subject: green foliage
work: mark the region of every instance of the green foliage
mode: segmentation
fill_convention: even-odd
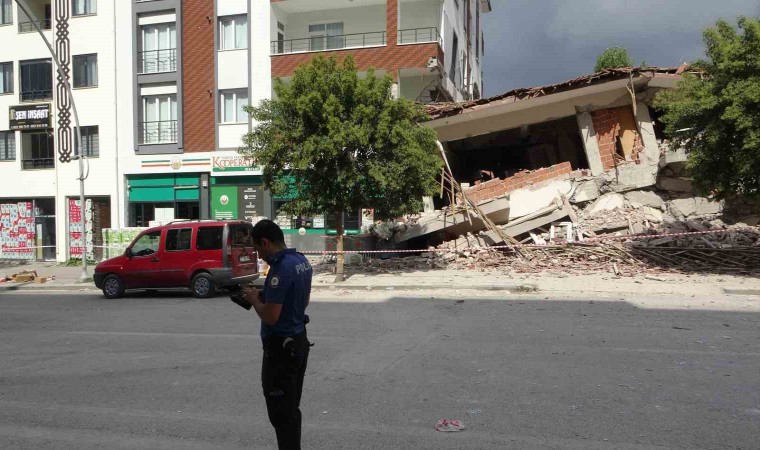
[[[673,136],[674,144],[683,147],[689,152],[688,169],[699,189],[703,192],[716,194],[720,197],[739,195],[747,197],[760,197],[760,21],[753,18],[739,17],[738,29],[722,19],[703,33],[708,61],[699,61],[691,67],[703,70],[702,75],[686,75],[675,90],[661,92],[656,99],[655,105],[665,111],[661,121],[666,125],[666,132]]]
[[[632,67],[634,64],[628,53],[627,49],[620,47],[613,47],[607,49],[598,56],[597,59],[594,71],[598,72],[606,69],[624,67]]]
[[[353,59],[349,56],[341,63],[334,57],[319,56],[297,70],[289,82],[275,81],[275,97],[247,110],[258,123],[253,132],[246,135],[240,152],[255,159],[263,168],[264,185],[276,196],[296,196],[287,208],[294,213],[311,214],[357,210],[361,208],[374,208],[377,217],[388,218],[422,210],[421,197],[436,193],[442,163],[437,150],[435,131],[418,125],[428,118],[421,106],[407,100],[391,98],[392,78],[377,78],[371,69],[364,78],[359,76]]]

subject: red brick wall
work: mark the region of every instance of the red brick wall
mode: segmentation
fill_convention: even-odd
[[[209,0],[183,0],[182,19],[182,32],[183,120],[184,152],[199,152],[214,151],[216,146],[215,107],[215,75],[214,58],[216,50],[214,42],[215,24],[214,2]]]
[[[428,58],[437,57],[439,61],[443,61],[443,51],[439,44],[435,43],[418,44],[397,46],[398,0],[387,0],[386,29],[387,46],[381,47],[324,52],[325,55],[334,55],[341,59],[350,54],[353,56],[360,71],[365,71],[370,68],[388,71],[393,77],[397,79],[398,70],[404,68],[423,68],[427,66]],[[317,55],[314,52],[297,54],[275,55],[271,57],[272,77],[283,77],[292,75],[298,66],[307,62]]]
[[[537,185],[548,181],[568,177],[572,172],[572,168],[570,162],[565,162],[548,167],[529,171],[522,171],[508,178],[491,180],[464,190],[468,197],[476,204],[497,197],[502,196],[510,192],[533,185]]]
[[[591,114],[594,128],[596,132],[600,154],[604,170],[608,170],[615,167],[616,149],[617,138],[620,132],[620,122],[619,114],[633,114],[629,107],[605,109],[594,111]],[[638,164],[640,161],[639,156],[644,147],[640,135],[637,134],[636,141],[634,147],[633,160]],[[631,162],[629,161],[621,161],[618,156],[618,164]]]

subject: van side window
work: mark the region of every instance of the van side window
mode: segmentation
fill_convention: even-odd
[[[222,248],[223,227],[219,226],[214,227],[199,227],[198,230],[196,250],[221,250]]]
[[[135,242],[131,249],[132,255],[136,257],[148,256],[158,252],[159,246],[161,231],[154,231],[143,235]]]
[[[253,229],[252,225],[248,224],[241,225],[230,225],[230,232],[232,236],[232,246],[235,247],[239,246],[246,247],[253,247],[253,242],[252,233]]]
[[[166,251],[186,251],[191,249],[192,228],[184,228],[182,229],[171,229],[167,231],[166,240]]]

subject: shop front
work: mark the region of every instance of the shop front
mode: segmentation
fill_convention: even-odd
[[[55,198],[19,199],[0,199],[0,260],[20,260],[55,261],[56,255]]]
[[[70,259],[82,259],[84,253],[90,261],[101,261],[105,256],[103,230],[111,228],[111,209],[109,197],[86,197],[84,210],[82,210],[80,199],[76,197],[68,197],[67,202],[67,210],[68,254]],[[86,229],[82,229],[81,221],[83,213],[85,217],[85,223]]]
[[[208,182],[208,174],[200,173],[176,173],[178,174],[127,175],[129,209],[128,214],[128,223],[130,227],[147,227],[158,222],[164,223],[169,221],[186,219],[195,220],[203,218],[202,206],[207,200],[201,185]]]

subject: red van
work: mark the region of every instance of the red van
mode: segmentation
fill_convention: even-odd
[[[252,239],[253,226],[250,222],[240,221],[175,221],[166,225],[145,230],[127,248],[124,255],[104,261],[96,266],[94,277],[95,284],[109,299],[122,297],[126,290],[143,289],[190,288],[196,298],[206,298],[214,296],[217,289],[234,286],[258,279],[258,262]]]

